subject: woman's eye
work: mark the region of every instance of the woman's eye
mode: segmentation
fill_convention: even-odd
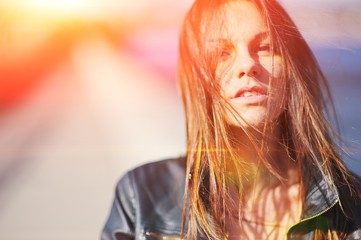
[[[225,60],[229,58],[231,54],[232,53],[228,50],[221,50],[219,53],[219,57],[221,60]]]
[[[260,44],[257,49],[257,52],[269,52],[270,50],[270,44]]]
[[[224,51],[226,50],[220,52],[222,53],[220,55],[222,58],[227,57],[230,55],[229,51]]]

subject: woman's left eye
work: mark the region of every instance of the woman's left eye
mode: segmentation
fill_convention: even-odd
[[[270,44],[260,44],[257,48],[257,52],[269,52],[270,50]]]

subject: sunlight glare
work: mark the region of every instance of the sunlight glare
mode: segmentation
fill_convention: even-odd
[[[60,0],[62,1],[56,0],[28,0],[24,1],[20,1],[23,9],[25,9],[30,12],[35,13],[50,15],[64,15],[81,14],[87,11],[92,4],[92,1],[80,0]]]

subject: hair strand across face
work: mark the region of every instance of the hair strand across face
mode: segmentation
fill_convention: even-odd
[[[186,191],[183,218],[183,233],[187,239],[196,239],[200,234],[209,239],[220,239],[227,235],[224,224],[225,215],[229,213],[233,200],[229,197],[230,186],[237,185],[239,193],[239,206],[242,207],[244,179],[249,170],[248,163],[244,162],[237,149],[244,144],[234,137],[234,127],[230,126],[227,113],[231,112],[236,120],[241,118],[220,92],[221,88],[217,76],[218,57],[223,55],[224,44],[216,44],[208,39],[222,39],[227,29],[224,19],[223,6],[230,2],[248,2],[254,4],[261,15],[268,31],[272,56],[277,55],[282,59],[281,81],[285,82],[283,88],[281,110],[277,120],[265,123],[257,133],[265,136],[276,128],[280,128],[279,148],[287,154],[289,161],[296,164],[301,178],[301,187],[305,192],[311,178],[320,173],[333,189],[336,182],[352,186],[353,182],[339,156],[340,149],[336,143],[339,138],[334,132],[326,119],[326,101],[331,99],[330,92],[327,82],[313,54],[296,26],[280,4],[272,0],[256,0],[252,1],[240,0],[196,0],[185,18],[180,37],[178,77],[187,121],[187,168]],[[255,137],[254,127],[250,129],[239,124],[238,129],[247,136],[249,142],[254,148],[266,169],[277,178],[282,180],[279,170],[267,157],[267,142]],[[228,169],[232,169],[235,175],[229,176]],[[184,225],[188,218],[188,226]]]

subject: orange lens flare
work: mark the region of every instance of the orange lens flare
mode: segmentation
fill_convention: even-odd
[[[25,1],[18,1],[18,6],[23,9],[32,13],[38,13],[51,15],[52,14],[61,15],[66,14],[64,15],[80,13],[86,10],[90,4],[92,2],[81,0],[64,0],[60,1],[52,0],[29,0]]]

